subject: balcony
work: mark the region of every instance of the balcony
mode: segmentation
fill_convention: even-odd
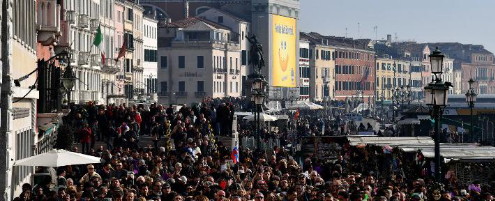
[[[56,0],[42,0],[37,3],[37,11],[38,9],[37,18],[37,32],[38,30],[37,41],[46,46],[52,45],[57,42],[58,38],[61,34],[60,25],[60,13],[61,7]]]
[[[132,79],[133,75],[131,72],[125,72],[124,79],[125,83],[132,83]]]
[[[214,73],[227,73],[227,69],[217,68],[215,68],[214,71]]]
[[[178,91],[180,92],[176,92],[175,95],[177,97],[187,97],[188,93],[184,91]]]
[[[80,14],[79,16],[78,23],[78,27],[83,28],[88,28],[89,26],[89,18],[87,14]]]
[[[67,21],[69,25],[71,25],[75,24],[77,15],[76,16],[76,12],[73,10],[69,10],[67,11],[66,12],[66,21]]]
[[[90,91],[80,91],[79,96],[80,102],[84,103],[89,101],[93,101],[94,99],[92,97],[92,92]]]
[[[100,66],[101,64],[101,60],[102,58],[100,54],[91,54],[91,65],[94,66]]]
[[[331,78],[328,76],[324,77],[323,78],[323,82],[327,83],[330,82],[331,82]]]
[[[198,98],[202,98],[206,96],[206,92],[195,92],[195,97]]]
[[[99,25],[99,19],[91,19],[90,22],[90,30],[92,31],[96,31]]]
[[[145,69],[141,66],[133,66],[132,69],[134,71],[141,72]]]
[[[78,65],[88,65],[89,63],[89,59],[90,55],[89,52],[79,52],[78,57]]]
[[[158,96],[167,97],[171,96],[170,95],[170,92],[162,91],[163,92],[158,92]]]
[[[116,63],[115,60],[110,58],[106,58],[105,61],[105,63],[102,68],[102,71],[106,73],[110,73],[113,74],[119,72],[119,69],[117,65],[117,61]]]

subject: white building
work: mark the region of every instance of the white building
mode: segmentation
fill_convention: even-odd
[[[247,67],[248,63],[248,54],[250,45],[248,40],[246,38],[250,32],[250,23],[240,18],[221,10],[213,8],[207,10],[198,14],[198,17],[207,19],[208,20],[230,28],[233,33],[230,39],[238,42],[241,53],[240,69],[240,73],[242,78],[242,83],[243,89],[250,89],[250,86],[246,86],[247,84],[247,77],[251,72],[252,69]],[[246,91],[243,91],[242,95],[246,95]],[[197,9],[200,10],[205,7],[201,7]]]
[[[153,102],[157,102],[157,85],[158,87],[157,80],[158,67],[157,58],[157,42],[158,32],[157,25],[158,21],[144,16],[143,20],[144,28],[143,27],[144,37],[143,45],[144,47],[144,68],[143,73],[145,88],[145,93],[146,99]]]
[[[454,59],[448,58],[444,58],[443,63],[443,67],[442,80],[445,82],[450,82],[454,84],[455,79],[454,81],[455,76],[454,71]],[[455,86],[450,88],[449,89],[449,94],[454,94],[455,92]],[[460,87],[460,86],[461,85],[457,86]]]
[[[237,40],[232,40],[233,33],[229,28],[205,19],[193,17],[167,24],[165,27],[160,27],[160,31],[159,38],[168,37],[170,40],[162,42],[169,44],[164,47],[160,47],[158,51],[159,59],[158,82],[160,83],[159,92],[159,103],[164,104],[201,102],[205,97],[219,98],[228,97],[239,97],[241,94],[241,78],[240,73],[241,65],[241,51]]]
[[[454,69],[454,79],[452,83],[454,86],[453,88],[454,92],[452,93],[457,94],[463,94],[462,89],[462,70],[460,69]]]
[[[35,168],[22,166],[13,166],[15,161],[33,155],[35,145],[37,136],[36,123],[37,99],[39,98],[39,94],[35,87],[37,79],[36,73],[32,74],[31,72],[36,72],[37,68],[37,60],[36,51],[37,47],[36,22],[36,5],[34,0],[21,1],[15,0],[8,0],[8,16],[2,15],[2,22],[7,21],[7,41],[2,41],[2,48],[6,45],[7,49],[2,49],[2,74],[3,80],[7,79],[11,82],[2,83],[0,139],[0,176],[3,180],[0,183],[0,194],[3,200],[11,200],[22,191],[21,186],[23,183],[31,181],[31,175]],[[56,1],[51,1],[51,6],[57,6]]]
[[[92,44],[100,20],[100,0],[64,0],[62,9],[65,14],[65,18],[61,19],[61,30],[64,34],[59,37],[59,42],[55,49],[56,53],[60,52],[68,47],[72,53],[71,65],[78,79],[71,94],[71,102],[80,103],[85,103],[89,101],[103,102],[101,92],[102,75],[101,66],[101,57],[99,49]],[[108,40],[110,28],[103,26],[102,31]]]
[[[298,82],[298,86],[300,90],[299,97],[300,99],[304,99],[306,100],[310,98],[310,80],[311,76],[310,61],[310,43],[308,40],[302,39],[299,42],[299,53],[300,51],[299,60],[299,77],[300,81]]]

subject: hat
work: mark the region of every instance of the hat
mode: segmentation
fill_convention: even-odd
[[[180,176],[178,180],[183,182],[186,183],[187,183],[187,177],[185,176],[181,176],[181,178]]]
[[[172,186],[167,182],[165,182],[162,187],[165,188],[169,188]]]

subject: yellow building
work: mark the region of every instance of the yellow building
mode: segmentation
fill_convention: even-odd
[[[410,62],[408,61],[394,59],[388,58],[377,58],[376,61],[376,96],[378,101],[383,96],[386,101],[392,101],[393,91],[401,88],[402,86],[405,90],[409,84],[410,87]]]
[[[309,50],[313,52],[313,58],[310,58],[310,64],[311,74],[310,85],[314,87],[310,87],[310,96],[312,100],[319,101],[325,101],[332,100],[334,97],[335,75],[334,71],[335,67],[335,48],[331,47],[324,43],[320,44],[314,44],[310,45],[311,50]]]

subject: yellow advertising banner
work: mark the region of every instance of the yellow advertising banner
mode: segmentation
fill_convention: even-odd
[[[272,86],[283,87],[296,87],[296,66],[297,53],[296,49],[297,45],[297,38],[296,19],[281,16],[277,15],[272,15],[272,54],[271,58],[272,62],[271,74]]]

